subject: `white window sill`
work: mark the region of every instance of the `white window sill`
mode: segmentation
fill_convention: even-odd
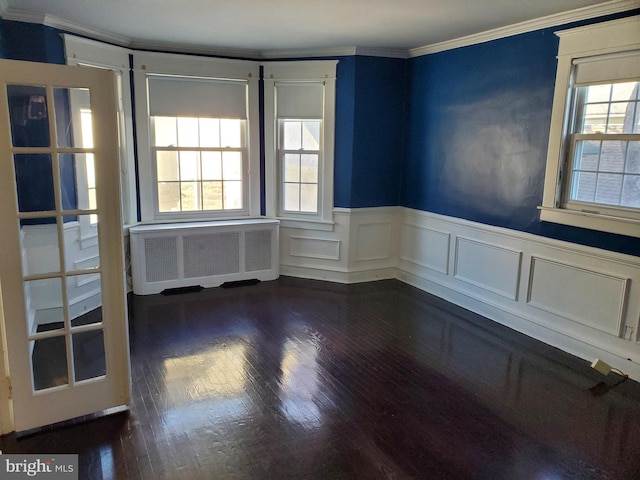
[[[185,219],[177,220],[173,219],[146,221],[123,225],[123,231],[124,235],[128,235],[131,229],[149,228],[150,229],[175,228],[181,228],[198,227],[210,225],[227,225],[238,224],[247,225],[253,223],[261,223],[276,222],[279,220],[271,217],[248,217],[225,218],[193,219]]]
[[[572,210],[553,208],[540,206],[540,219],[543,221],[567,225],[601,231],[640,238],[640,221],[625,218]]]

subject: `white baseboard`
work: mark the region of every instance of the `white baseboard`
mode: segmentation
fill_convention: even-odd
[[[637,360],[638,352],[638,347],[631,342],[622,341],[606,343],[618,343],[618,345],[606,344],[600,346],[594,345],[587,339],[579,339],[568,333],[561,332],[548,326],[537,323],[533,317],[525,318],[514,311],[510,311],[501,306],[493,305],[481,299],[442,285],[422,277],[403,271],[399,270],[397,279],[401,281],[489,319],[535,339],[557,348],[589,362],[599,358],[622,370],[635,380],[640,381],[640,364]],[[636,356],[636,361],[628,359]]]
[[[640,258],[416,210],[397,207],[360,209],[336,209],[334,216],[336,221],[334,231],[324,232],[281,229],[281,274],[344,283],[352,283],[395,278],[588,361],[599,358],[640,381],[640,348],[638,333],[640,325]],[[295,238],[293,255],[289,252],[291,236]]]
[[[382,269],[355,271],[348,272],[344,271],[330,270],[323,268],[319,268],[295,266],[280,266],[280,275],[309,279],[327,281],[345,284],[359,283],[397,278],[397,270],[395,267]]]

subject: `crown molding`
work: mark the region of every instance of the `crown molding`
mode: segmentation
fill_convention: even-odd
[[[302,49],[288,50],[269,50],[262,52],[262,59],[278,59],[301,58],[337,57],[344,56],[352,56],[356,55],[365,56],[408,59],[408,50],[361,47],[334,47],[332,48]]]
[[[639,0],[612,0],[600,4],[551,15],[483,32],[408,50],[410,58],[441,52],[457,48],[469,46],[550,27],[555,27],[574,22],[627,11],[640,8]]]
[[[77,23],[47,14],[41,14],[10,7],[1,16],[6,20],[40,24],[61,30],[65,32],[77,34],[89,38],[124,47],[128,47],[131,42],[129,37],[114,34],[114,33],[98,29],[86,27]]]
[[[17,21],[21,22],[30,23],[44,24],[45,16],[46,15],[24,10],[6,6],[1,12],[3,20]],[[4,3],[8,5],[8,3],[4,2]]]
[[[44,24],[51,27],[68,32],[85,36],[108,43],[114,44],[125,47],[128,47],[131,42],[131,38],[124,36],[115,34],[111,32],[93,28],[89,28],[70,21],[46,14]]]
[[[391,58],[396,58],[405,59],[409,58],[409,51],[405,49],[378,48],[359,47],[356,50],[356,55]]]
[[[335,48],[322,48],[300,49],[276,49],[263,51],[261,54],[263,59],[267,59],[271,60],[276,59],[307,58],[330,57],[349,56],[356,55],[356,47],[337,47]]]
[[[41,14],[8,6],[8,0],[0,0],[0,16],[6,20],[40,24],[100,41],[132,49],[188,54],[195,54],[257,60],[300,58],[334,57],[360,55],[365,56],[406,59],[473,45],[546,28],[559,26],[574,22],[627,11],[640,8],[640,0],[612,0],[599,4],[548,16],[446,41],[406,50],[402,49],[359,47],[337,47],[333,48],[257,50],[221,47],[209,47],[201,45],[137,40],[110,32],[88,27],[47,14]]]
[[[172,53],[190,55],[197,55],[234,58],[253,60],[258,60],[262,58],[262,54],[260,51],[248,49],[221,47],[209,47],[201,45],[177,43],[134,40],[129,43],[128,48],[135,50],[139,50],[155,52]]]

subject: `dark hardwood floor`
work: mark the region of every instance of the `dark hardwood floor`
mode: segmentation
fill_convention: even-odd
[[[130,297],[130,328],[133,394],[130,411],[69,423],[18,439],[13,434],[0,439],[4,453],[78,453],[81,479],[464,479],[485,480],[640,479],[640,384],[628,380],[602,396],[593,396],[588,389],[602,379],[587,363],[401,283],[386,281],[348,286],[283,277],[276,281],[229,289],[219,288],[172,296]],[[618,378],[603,379],[612,385]]]

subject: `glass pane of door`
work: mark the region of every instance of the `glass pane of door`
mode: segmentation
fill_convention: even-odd
[[[50,147],[47,95],[46,88],[42,86],[24,85],[7,85],[7,92],[10,119],[12,144],[16,147]]]
[[[14,85],[8,90],[14,97],[28,93],[32,97],[10,101],[10,105],[26,105],[27,113],[23,115],[14,114],[11,118],[23,123],[12,125],[14,146],[24,147],[57,145],[67,151],[45,153],[23,153],[15,155],[16,184],[19,194],[20,211],[29,212],[29,217],[21,219],[21,238],[39,246],[24,253],[31,257],[44,257],[42,262],[26,262],[23,271],[29,335],[32,351],[33,386],[35,390],[57,387],[106,375],[99,254],[99,238],[97,232],[97,204],[90,94],[88,89],[53,88],[53,108],[48,107],[46,91],[38,86],[36,93],[24,86]],[[50,130],[39,123],[48,120],[47,112],[54,112],[55,139],[44,139]],[[46,179],[45,189],[35,188],[33,175],[35,169]],[[45,103],[38,105],[37,113],[31,111],[30,103],[34,94]],[[80,274],[82,270],[92,270],[96,273]],[[28,134],[18,136],[22,128]],[[39,279],[29,280],[32,275],[38,275]],[[64,268],[60,269],[61,259],[64,259]],[[38,128],[32,127],[31,122],[37,122]],[[83,331],[75,333],[81,326]]]

